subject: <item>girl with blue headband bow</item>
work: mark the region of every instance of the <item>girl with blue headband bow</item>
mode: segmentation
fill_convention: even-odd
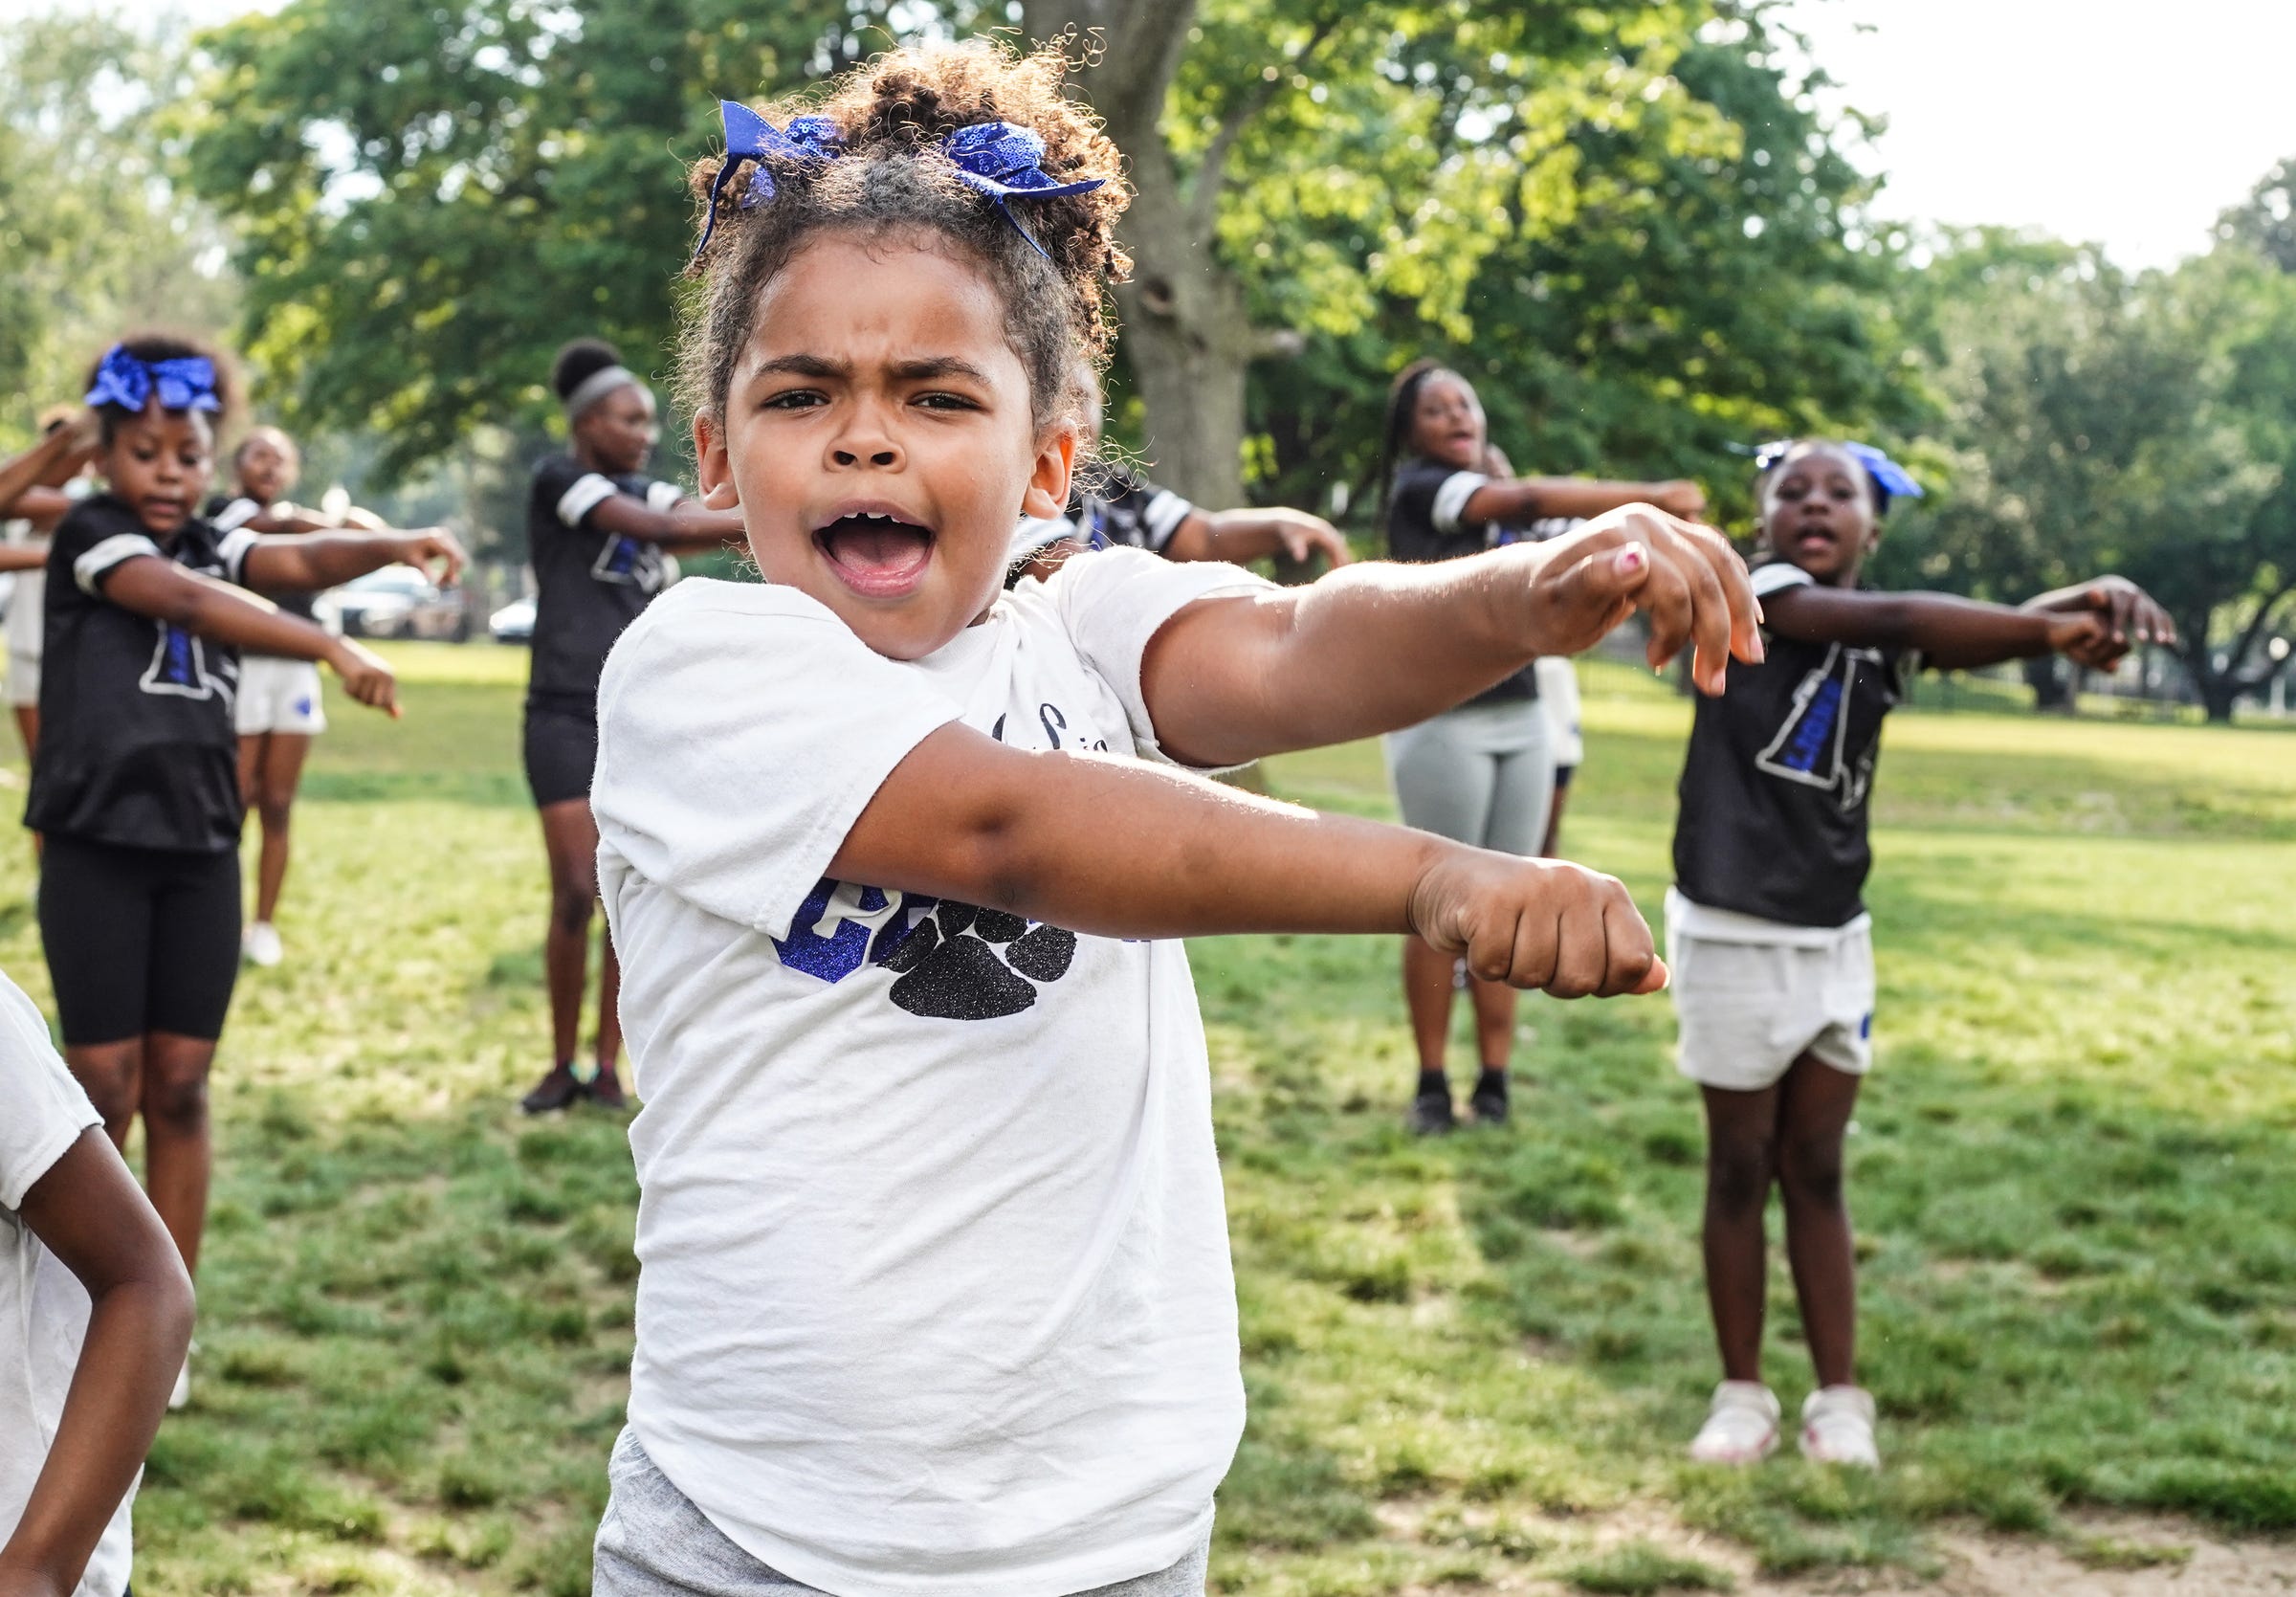
[[[1764,1212],[1773,1184],[1781,1191],[1790,1258],[1818,1385],[1801,1410],[1800,1451],[1813,1461],[1878,1467],[1873,1399],[1854,1382],[1854,1250],[1842,1187],[1843,1136],[1872,1055],[1875,984],[1869,920],[1860,896],[1870,865],[1867,807],[1884,717],[1900,701],[1906,671],[1920,666],[1953,671],[2054,653],[2107,670],[2134,643],[2170,640],[2175,630],[2157,604],[2123,578],[2104,577],[2009,608],[1933,593],[1867,591],[1858,582],[1892,500],[1922,496],[1920,485],[1885,453],[1863,444],[1808,439],[1767,446],[1756,455],[1761,526],[1753,583],[1765,610],[1766,659],[1732,668],[1724,693],[1699,700],[1682,777],[1667,927],[1683,1075],[1701,1085],[1711,1135],[1704,1236],[1709,1294],[1725,1375],[1690,1452],[1700,1461],[1750,1465],[1777,1445],[1780,1405],[1759,1375],[1766,1283]]]
[[[1003,589],[1015,523],[1060,512],[1084,433],[1074,366],[1104,356],[1121,157],[1064,89],[1061,56],[953,47],[893,53],[837,83],[808,116],[728,117],[729,154],[695,169],[708,233],[683,353],[704,504],[739,515],[764,585],[689,580],[667,590],[622,633],[598,684],[598,877],[622,964],[621,1012],[645,1109],[632,1123],[642,1264],[629,1429],[615,1447],[592,1586],[601,1595],[904,1592],[913,1597],[1186,1597],[1203,1593],[1214,1495],[1243,1427],[1242,1386],[1203,1035],[1181,937],[1235,930],[1419,932],[1491,978],[1575,995],[1648,991],[1664,981],[1647,932],[1620,883],[1568,865],[1497,855],[1401,828],[1313,814],[1211,784],[1193,772],[1411,723],[1647,609],[1662,660],[1695,637],[1704,680],[1755,635],[1746,572],[1718,534],[1645,510],[1601,517],[1579,533],[1431,566],[1351,566],[1309,587],[1278,589],[1236,566],[1111,547]]]
[[[391,563],[437,566],[451,581],[465,558],[452,534],[330,532],[287,538],[222,530],[197,514],[214,472],[214,427],[230,408],[229,373],[214,351],[184,340],[145,335],[115,344],[91,374],[87,399],[100,422],[99,464],[108,489],[76,505],[55,529],[47,569],[41,757],[33,770],[25,822],[46,839],[37,910],[69,1065],[122,1146],[138,1115],[144,1120],[147,1187],[188,1267],[196,1268],[210,1175],[206,1084],[240,962],[239,840],[243,817],[233,710],[241,648],[327,663],[356,699],[396,715],[396,687],[388,667],[369,652],[243,589],[323,589]]]

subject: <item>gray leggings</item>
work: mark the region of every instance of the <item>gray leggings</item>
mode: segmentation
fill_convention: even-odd
[[[1383,740],[1390,778],[1405,825],[1471,845],[1525,856],[1539,854],[1554,798],[1556,774],[1546,713],[1535,699],[1464,705]]]
[[[818,1589],[775,1572],[727,1538],[658,1469],[628,1427],[618,1438],[609,1466],[611,1496],[595,1539],[592,1597],[829,1597]],[[1076,1597],[1203,1597],[1210,1539],[1206,1540],[1170,1568],[1082,1593]]]

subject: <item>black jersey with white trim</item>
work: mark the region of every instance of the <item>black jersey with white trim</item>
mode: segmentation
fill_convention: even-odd
[[[222,533],[235,531],[263,513],[266,507],[247,496],[228,498],[218,494],[210,498],[203,509],[203,516]],[[316,620],[315,604],[317,592],[308,590],[261,590],[279,610],[306,620]]]
[[[1479,553],[1501,542],[1501,531],[1493,522],[1464,522],[1465,507],[1476,490],[1493,479],[1485,474],[1458,469],[1416,455],[1402,465],[1393,481],[1387,507],[1387,533],[1390,557],[1400,563],[1437,563]],[[1538,693],[1534,667],[1528,665],[1468,702],[1476,704],[1534,699]]]
[[[235,583],[255,535],[243,528],[229,532],[194,517],[164,542],[153,537],[126,502],[104,493],[74,506],[55,530],[48,560],[44,617],[46,647],[40,699],[42,735],[25,821],[37,832],[102,843],[189,853],[224,853],[237,848],[243,810],[237,777],[234,715],[239,662],[234,649],[121,608],[104,597],[105,587],[121,564],[139,557],[164,558],[189,571]]]
[[[1868,803],[1884,718],[1902,700],[1910,656],[1905,651],[1801,641],[1766,633],[1764,663],[1730,662],[1725,694],[1699,698],[1682,776],[1673,854],[1678,888],[1693,903],[1799,926],[1837,927],[1863,915],[1862,889],[1870,869]],[[1755,568],[1752,581],[1757,597],[1813,582],[1800,568],[1778,562]]]
[[[596,528],[590,518],[600,504],[620,494],[666,511],[685,497],[675,485],[635,474],[604,474],[588,469],[567,455],[553,455],[535,466],[529,511],[529,559],[538,584],[528,699],[559,702],[593,715],[599,679],[607,656],[624,630],[669,581],[673,567],[655,543]]]
[[[1161,488],[1118,467],[1109,469],[1095,490],[1073,492],[1068,509],[1069,519],[1094,548],[1122,544],[1162,554],[1182,522],[1197,507],[1177,494]]]

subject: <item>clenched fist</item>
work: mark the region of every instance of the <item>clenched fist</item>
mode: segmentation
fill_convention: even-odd
[[[1566,862],[1527,858],[1458,845],[1440,854],[1415,883],[1406,910],[1413,931],[1440,951],[1464,955],[1469,971],[1482,980],[1541,990],[1561,998],[1650,993],[1666,987],[1667,971],[1658,958],[1649,928],[1620,880]]]

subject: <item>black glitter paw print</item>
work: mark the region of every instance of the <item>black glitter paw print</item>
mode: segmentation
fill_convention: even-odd
[[[894,1003],[909,1012],[928,1018],[977,1020],[1018,1014],[1039,999],[1038,985],[1056,982],[1068,972],[1076,951],[1075,935],[1059,927],[1030,923],[1018,916],[943,900],[882,962],[899,976],[889,991]]]

